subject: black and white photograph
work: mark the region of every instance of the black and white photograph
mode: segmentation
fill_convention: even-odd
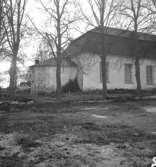
[[[0,167],[156,167],[156,0],[0,0]]]

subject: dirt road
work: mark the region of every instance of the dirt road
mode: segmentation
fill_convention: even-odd
[[[77,167],[110,167],[122,167],[120,166],[127,167],[140,167],[151,166],[153,157],[156,156],[156,101],[140,101],[138,102],[132,102],[96,104],[74,105],[46,105],[39,106],[35,105],[26,108],[16,108],[10,112],[0,111],[0,131],[2,134],[0,138],[0,145],[6,141],[7,144],[9,138],[14,141],[11,145],[12,150],[16,150],[18,151],[8,156],[5,155],[5,150],[7,153],[8,146],[0,150],[0,166],[5,167],[8,165],[17,167],[24,164],[28,166],[44,167],[49,166],[55,166],[62,167],[60,166]],[[39,141],[40,145],[24,145],[19,142],[21,139],[25,142],[34,142]],[[25,150],[26,146],[30,149]],[[24,141],[25,135],[27,140]],[[16,162],[12,160],[16,158]],[[16,148],[19,145],[20,149]]]

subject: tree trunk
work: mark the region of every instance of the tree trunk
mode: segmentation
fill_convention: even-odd
[[[14,52],[14,56],[13,54],[10,70],[10,83],[9,87],[10,95],[13,96],[14,96],[16,88],[17,80],[17,73],[16,69],[17,65],[17,52]]]
[[[106,61],[106,52],[107,54],[105,44],[105,39],[104,34],[105,30],[103,26],[101,26],[101,31],[102,35],[101,42],[102,47],[101,45],[102,55],[101,56],[102,70],[102,89],[103,87],[102,92],[102,96],[104,100],[107,98],[107,76]]]
[[[101,55],[102,69],[102,88],[103,86],[102,94],[104,101],[107,97],[107,75],[106,70],[107,72],[106,65],[106,56],[104,52],[103,53],[102,57]]]
[[[61,64],[62,56],[61,58],[62,54],[62,48],[61,50],[62,43],[61,38],[62,40],[61,33],[61,24],[60,11],[59,0],[56,6],[57,10],[57,17],[58,15],[57,24],[57,36],[58,40],[57,49],[57,56],[56,60],[57,64],[56,74],[57,86],[57,100],[60,101],[61,99]]]
[[[57,95],[57,99],[60,100],[61,100],[61,63],[59,55],[57,58],[56,74],[56,80],[57,90],[56,91]]]
[[[135,30],[133,36],[133,42],[132,40],[133,44],[132,42],[133,48],[132,47],[133,51],[133,55],[135,59],[135,76],[137,85],[136,92],[137,90],[137,95],[140,96],[141,94],[141,86],[140,71],[140,65],[139,61],[140,59],[138,53],[139,55],[138,50],[138,45],[137,34],[137,30]]]
[[[139,59],[136,55],[135,62],[135,74],[137,86],[137,93],[140,97],[141,93],[141,85],[140,72],[140,66]]]

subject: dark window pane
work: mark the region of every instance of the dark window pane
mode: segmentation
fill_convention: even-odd
[[[149,66],[146,67],[146,80],[148,85],[152,85],[153,83],[153,67],[149,65]]]
[[[131,64],[125,64],[125,83],[128,84],[132,84],[133,82],[132,75],[132,71],[133,65]]]

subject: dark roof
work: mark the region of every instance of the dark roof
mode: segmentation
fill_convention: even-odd
[[[30,67],[41,67],[52,66],[56,66],[56,62],[54,58],[51,58],[46,60],[41,64],[37,64]],[[61,63],[62,67],[68,67],[71,66],[69,67],[73,66],[74,68],[75,65],[76,64],[71,61],[69,60],[71,59],[66,58],[62,60],[62,65]]]
[[[105,27],[104,29],[104,33],[108,35],[118,36],[128,38],[132,37],[133,33],[133,31],[125,30],[126,29],[121,29],[110,27]],[[139,40],[152,41],[156,41],[156,35],[144,33],[139,32],[138,31],[137,36]],[[90,31],[97,33],[101,33],[100,28],[98,27],[92,30]]]
[[[109,53],[113,55],[130,56],[132,55],[132,46],[133,40],[132,38],[133,32],[127,30],[123,30],[114,28],[106,28],[104,32],[106,44],[105,42],[105,48],[107,48],[108,52]],[[73,41],[71,43],[64,53],[68,57],[75,56],[81,53],[92,53],[101,54],[102,46],[101,48],[102,35],[99,28],[98,27],[94,29],[90,31],[89,31]],[[142,33],[138,33],[137,35],[138,39],[138,46],[139,54],[143,57],[152,58],[156,58],[156,48],[155,50],[156,42],[156,36]]]

